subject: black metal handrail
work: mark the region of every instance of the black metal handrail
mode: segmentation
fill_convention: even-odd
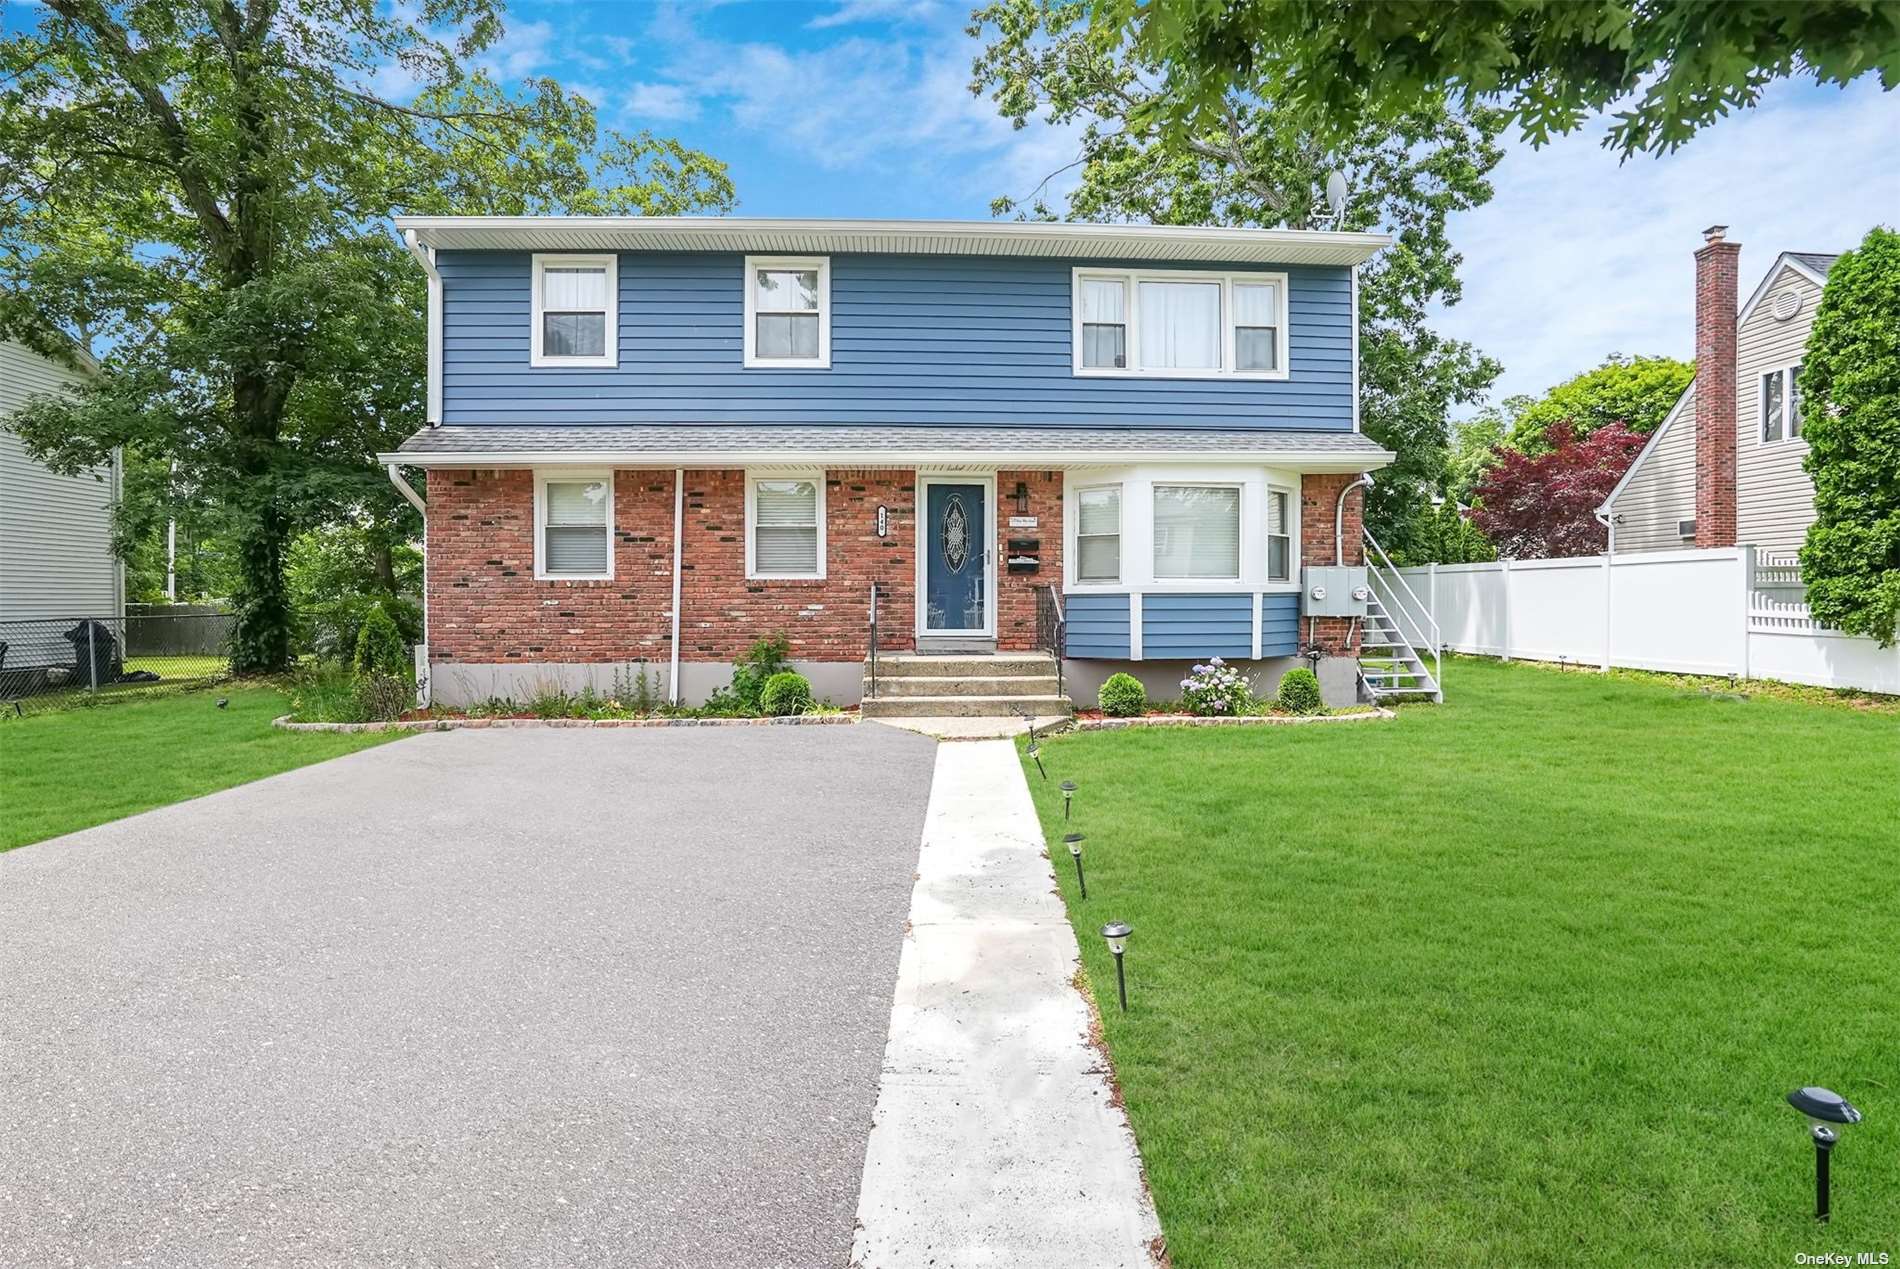
[[[1053,583],[1037,589],[1036,644],[1038,649],[1051,655],[1055,662],[1059,696],[1063,695],[1063,662],[1066,655],[1066,621],[1057,588]]]
[[[869,680],[868,698],[875,699],[877,692],[879,643],[878,615],[879,588],[877,582],[872,582],[870,590],[869,613],[869,650],[868,654]]]

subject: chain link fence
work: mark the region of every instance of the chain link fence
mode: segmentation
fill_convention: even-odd
[[[139,613],[122,617],[90,617],[37,620],[0,620],[0,708],[13,712],[84,704],[107,695],[150,691],[213,680],[230,672],[229,643],[233,619],[229,613]]]

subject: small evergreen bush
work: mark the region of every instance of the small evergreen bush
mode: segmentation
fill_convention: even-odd
[[[1294,714],[1311,714],[1320,712],[1323,707],[1320,685],[1316,675],[1311,669],[1297,668],[1288,671],[1281,679],[1277,694],[1277,706],[1283,711]]]
[[[380,602],[367,611],[356,639],[353,667],[359,675],[387,675],[401,677],[409,672],[409,653],[397,624]]]
[[[779,717],[809,712],[813,705],[813,698],[809,682],[803,675],[787,671],[774,674],[766,682],[761,692],[761,710],[768,716]]]
[[[1104,714],[1110,717],[1134,717],[1143,713],[1147,704],[1145,688],[1140,680],[1125,672],[1117,672],[1109,677],[1103,684],[1098,693],[1098,703]]]
[[[774,676],[789,670],[789,641],[782,632],[757,641],[735,662],[731,684],[715,691],[707,701],[706,712],[715,715],[738,716],[758,716],[762,711],[762,695],[766,684]]]

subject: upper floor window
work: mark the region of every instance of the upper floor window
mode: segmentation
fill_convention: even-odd
[[[766,579],[824,578],[824,486],[822,476],[815,474],[806,478],[748,478],[747,577]]]
[[[611,367],[617,365],[617,258],[611,255],[599,256],[538,254],[533,257],[533,324],[531,366]]]
[[[828,368],[830,364],[829,318],[829,263],[827,258],[780,258],[746,257],[744,361],[745,367]]]
[[[613,481],[611,473],[580,475],[562,473],[536,476],[536,503],[535,574],[538,579],[612,580]]]
[[[1075,270],[1074,277],[1074,367],[1076,374],[1184,377],[1286,378],[1287,370],[1286,277],[1279,274]]]
[[[1764,444],[1799,438],[1802,433],[1801,405],[1797,383],[1802,367],[1798,365],[1762,374],[1760,384],[1760,439]]]

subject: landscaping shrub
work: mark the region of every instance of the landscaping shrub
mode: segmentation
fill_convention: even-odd
[[[802,674],[787,671],[772,675],[766,682],[761,693],[761,710],[768,716],[780,717],[808,712],[814,703],[809,682]]]
[[[356,640],[353,666],[359,675],[405,676],[409,671],[409,652],[396,623],[384,606],[379,602],[367,612]]]
[[[714,692],[707,702],[706,709],[710,714],[756,716],[762,712],[762,695],[766,684],[772,677],[789,669],[789,641],[782,632],[757,641],[735,662],[732,679],[729,685]]]
[[[320,661],[302,667],[292,675],[289,687],[290,718],[300,722],[362,722],[357,706],[355,676],[346,668],[336,664]]]
[[[1316,675],[1311,669],[1298,668],[1287,671],[1280,681],[1277,694],[1277,705],[1283,711],[1294,714],[1309,714],[1321,712],[1323,706],[1320,685]]]
[[[372,722],[394,720],[414,704],[415,690],[404,676],[375,672],[357,674],[355,678],[354,690],[356,721]]]
[[[1140,680],[1125,672],[1117,672],[1107,679],[1098,692],[1098,703],[1104,714],[1111,717],[1134,717],[1143,713],[1147,704],[1145,688]]]
[[[1194,665],[1189,676],[1181,681],[1184,708],[1198,716],[1236,716],[1247,713],[1253,702],[1252,692],[1246,680],[1236,668],[1215,657],[1207,663]]]

